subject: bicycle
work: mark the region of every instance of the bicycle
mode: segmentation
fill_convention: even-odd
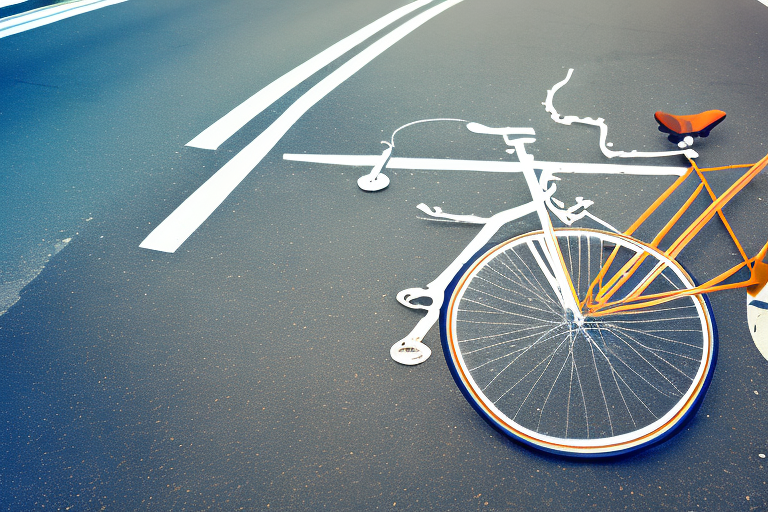
[[[535,162],[524,146],[535,141],[533,128],[492,128],[474,122],[465,125],[471,132],[502,137],[518,160],[515,170],[522,173],[533,200],[487,218],[449,214],[422,204],[417,207],[431,218],[483,225],[479,233],[449,266],[424,288],[410,288],[397,293],[397,300],[406,307],[427,312],[410,333],[391,347],[392,359],[407,366],[422,363],[432,352],[421,340],[438,320],[444,353],[454,379],[471,405],[493,426],[517,441],[547,452],[576,457],[618,456],[656,444],[672,436],[699,407],[713,375],[717,354],[717,330],[706,292],[745,286],[754,297],[768,281],[768,266],[762,261],[768,250],[768,242],[754,258],[748,258],[721,211],[724,205],[768,164],[768,155],[755,164],[701,170],[695,163],[694,137],[705,137],[726,115],[713,110],[696,116],[655,115],[660,127],[679,148],[662,152],[615,151],[609,148],[605,120],[560,115],[553,106],[554,93],[571,79],[572,71],[549,91],[544,105],[554,121],[568,126],[578,122],[600,128],[599,147],[607,158],[653,158],[683,155],[691,166],[623,233],[586,210],[594,203],[578,196],[570,208],[553,196],[557,189],[552,166]],[[699,286],[675,258],[715,214],[724,222],[744,261]],[[631,236],[687,179],[695,175],[701,183],[650,244]],[[391,156],[397,131],[420,122],[465,120],[419,120],[396,129],[381,156],[375,159],[372,171],[357,182],[361,189],[374,192],[389,185],[381,169],[415,164],[413,160],[396,164]],[[706,189],[713,203],[664,251],[658,246],[693,202]],[[489,247],[490,239],[508,222],[535,213],[542,228]],[[715,195],[703,174],[707,172],[740,167],[749,168],[722,196]],[[598,224],[598,229],[571,226],[585,217]],[[287,159],[319,162],[324,159],[305,155],[284,155]],[[363,160],[346,161],[326,157],[326,163],[360,164]],[[741,271],[749,271],[749,279],[729,283]],[[554,228],[550,212],[567,227]]]

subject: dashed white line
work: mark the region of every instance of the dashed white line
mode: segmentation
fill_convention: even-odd
[[[0,21],[0,38],[5,37],[49,24],[74,16],[119,3],[124,2],[128,0],[84,0],[49,6],[5,18]]]
[[[426,22],[464,0],[448,0],[414,17],[390,32],[353,57],[310,89],[294,103],[273,123],[194,192],[172,213],[145,238],[139,247],[172,253],[206,220],[237,186],[261,161],[303,114],[334,89],[383,52]]]
[[[215,150],[241,128],[260,113],[300,83],[362,42],[391,24],[414,11],[432,2],[434,0],[419,0],[393,11],[338,42],[269,84],[217,121],[186,144],[192,147]]]

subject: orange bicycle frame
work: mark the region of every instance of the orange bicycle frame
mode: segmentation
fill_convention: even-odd
[[[686,173],[674,182],[623,234],[630,236],[661,206],[682,183],[695,172],[701,182],[678,211],[657,234],[649,245],[673,261],[686,246],[708,223],[715,215],[719,217],[739,251],[743,261],[712,279],[693,288],[646,295],[641,295],[664,270],[667,265],[660,262],[630,294],[619,300],[611,300],[616,292],[631,278],[648,256],[647,252],[638,253],[609,278],[605,277],[619,250],[617,245],[591,284],[588,293],[579,305],[585,314],[595,317],[617,312],[640,309],[660,304],[684,295],[694,295],[729,289],[746,287],[751,295],[756,295],[768,281],[768,265],[762,261],[768,251],[768,243],[753,257],[749,259],[722,211],[723,207],[761,171],[768,165],[768,154],[755,164],[739,165],[702,169],[690,158],[691,166]],[[705,188],[712,202],[665,251],[661,251],[658,246]],[[750,168],[721,195],[717,197],[703,174],[707,172],[737,168]],[[750,278],[744,281],[724,284],[731,277],[744,268],[749,268]]]

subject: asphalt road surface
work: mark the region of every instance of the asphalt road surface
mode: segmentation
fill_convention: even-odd
[[[728,112],[727,120],[695,145],[701,167],[755,162],[768,153],[768,8],[757,0],[601,1],[464,0],[451,6],[395,42],[319,97],[315,92],[350,68],[365,48],[436,5],[437,0],[396,21],[304,79],[213,150],[186,145],[207,128],[277,78],[408,1],[341,0],[130,0],[0,39],[0,292],[0,454],[0,506],[7,510],[375,510],[537,510],[548,509],[765,510],[768,506],[768,367],[748,333],[744,290],[711,294],[721,347],[712,385],[697,415],[672,440],[619,460],[584,461],[547,456],[508,439],[489,426],[462,397],[445,363],[437,326],[424,339],[434,356],[421,366],[405,367],[390,360],[389,346],[407,334],[422,315],[396,303],[398,290],[426,285],[445,268],[478,231],[477,226],[430,222],[414,207],[421,202],[455,213],[489,215],[527,200],[525,184],[519,175],[451,171],[385,170],[392,184],[380,193],[364,193],[355,183],[369,168],[283,160],[284,153],[378,155],[396,127],[425,118],[457,118],[493,126],[533,126],[538,141],[528,149],[538,160],[605,163],[592,127],[558,125],[543,109],[546,92],[574,67],[573,78],[556,96],[559,112],[605,119],[614,149],[674,150],[657,128],[652,112],[692,113],[715,108]],[[264,154],[173,252],[141,248],[142,242],[207,180],[305,101],[305,107],[266,148]],[[591,212],[622,230],[675,179],[668,176],[563,176],[557,197],[594,199]],[[511,161],[500,138],[474,136],[458,122],[420,124],[399,132],[393,156]],[[751,255],[765,243],[768,177],[760,175],[725,211]],[[715,275],[734,250],[715,225],[679,258],[701,282]],[[711,178],[722,192],[737,176],[729,170]],[[511,226],[514,235],[537,227],[526,219]],[[683,157],[673,157],[647,165],[685,165]]]

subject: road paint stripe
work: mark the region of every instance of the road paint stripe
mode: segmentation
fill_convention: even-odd
[[[764,5],[768,6],[768,0],[757,0]]]
[[[521,172],[528,164],[517,162],[470,160],[392,157],[388,162],[385,168],[390,169],[423,170],[428,171],[470,171],[504,173],[512,173]],[[581,163],[541,161],[534,161],[533,166],[537,169],[549,170],[554,173],[603,174],[615,174],[681,176],[687,172],[687,167],[654,166],[615,164]],[[283,159],[292,161],[351,166],[371,167],[377,163],[382,155],[327,155],[305,154],[284,154]]]
[[[246,124],[280,98],[309,77],[376,33],[403,17],[433,1],[434,0],[419,0],[393,11],[338,42],[277,79],[265,87],[217,121],[186,144],[187,146],[205,149],[215,150]]]
[[[0,0],[0,8],[18,4],[26,1],[28,0]]]
[[[448,0],[423,12],[404,23],[363,50],[315,85],[295,102],[274,122],[186,199],[183,203],[152,231],[139,246],[143,248],[172,253],[204,222],[238,185],[261,161],[299,119],[306,112],[319,101],[376,57],[426,22],[449,8],[462,2],[464,0]]]
[[[128,0],[84,0],[49,6],[5,18],[0,21],[0,38],[5,37],[49,24],[74,16],[119,3],[124,2]]]
[[[305,154],[283,154],[284,161],[285,160],[336,165],[372,167],[381,159],[381,155],[335,155]]]

